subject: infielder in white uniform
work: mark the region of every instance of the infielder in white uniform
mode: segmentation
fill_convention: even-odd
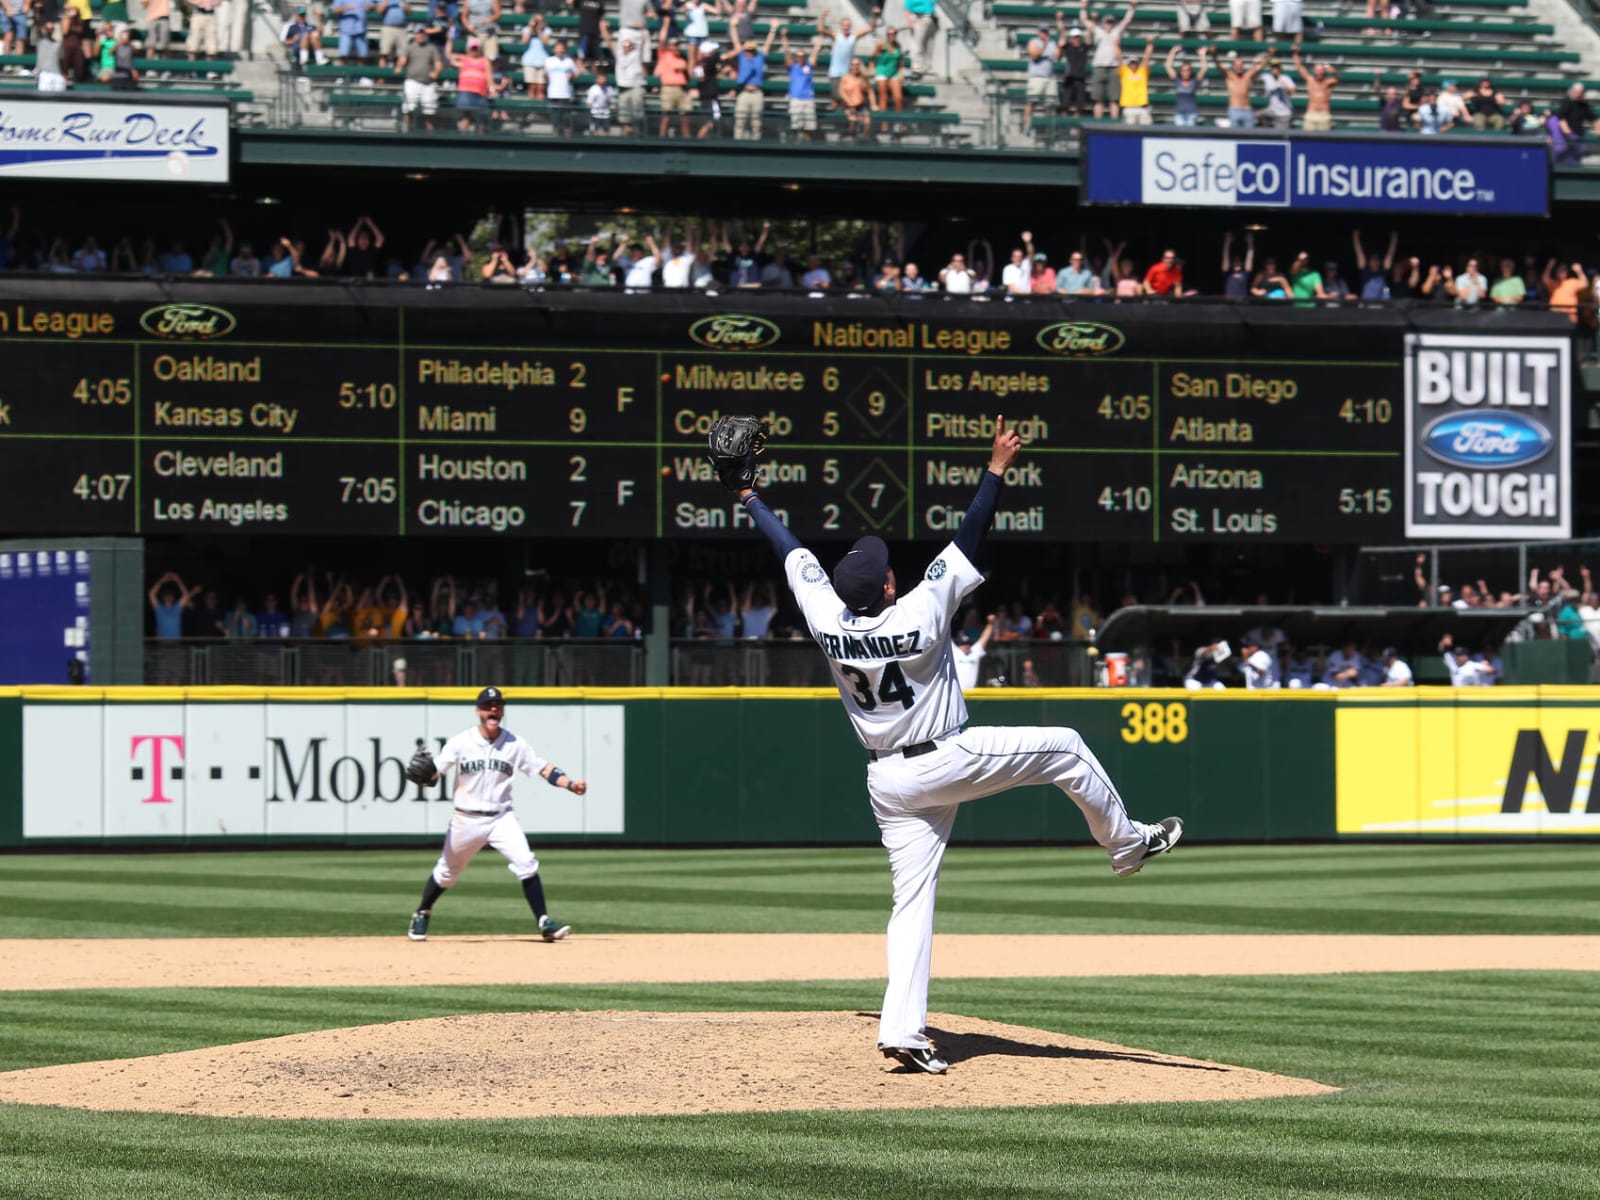
[[[987,472],[954,540],[928,565],[920,583],[901,595],[882,539],[862,537],[829,574],[748,486],[738,487],[738,496],[783,561],[788,583],[829,666],[856,734],[868,752],[867,788],[893,873],[893,908],[887,931],[888,980],[878,1032],[878,1048],[910,1069],[942,1074],[949,1066],[926,1037],[926,1020],[936,889],[945,848],[960,804],[1021,786],[1054,783],[1079,806],[1118,876],[1134,875],[1150,857],[1172,849],[1182,835],[1182,823],[1176,816],[1152,825],[1132,820],[1107,774],[1076,731],[1066,728],[967,727],[968,715],[952,656],[949,628],[962,600],[984,580],[974,561],[993,514],[1003,475],[1020,454],[1021,440],[999,417]]]
[[[524,894],[538,922],[538,930],[547,942],[565,938],[572,929],[548,914],[537,859],[512,808],[512,782],[517,770],[582,796],[586,791],[586,781],[569,776],[536,753],[529,744],[501,726],[505,703],[499,688],[485,687],[476,698],[478,724],[448,739],[436,755],[420,747],[407,769],[407,777],[426,786],[435,783],[443,772],[454,769],[453,814],[441,853],[410,922],[409,937],[416,942],[426,940],[432,908],[445,890],[455,885],[474,856],[487,845],[504,855],[513,874],[521,881]]]

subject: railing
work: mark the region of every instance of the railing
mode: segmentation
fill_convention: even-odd
[[[277,687],[478,686],[491,683],[510,687],[643,686],[646,679],[644,646],[634,641],[513,639],[481,641],[423,640],[398,642],[343,639],[272,640],[268,639],[146,639],[145,682],[150,685],[181,686],[223,685]],[[833,685],[825,660],[809,639],[737,640],[675,639],[670,643],[669,679],[672,686],[825,687]],[[1042,640],[991,644],[980,668],[979,686],[1089,686],[1095,682],[1087,643]]]

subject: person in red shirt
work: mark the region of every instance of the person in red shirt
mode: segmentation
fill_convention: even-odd
[[[656,72],[661,88],[661,114],[657,136],[667,138],[672,117],[675,113],[679,117],[680,137],[691,137],[689,125],[692,102],[688,89],[688,63],[684,56],[682,42],[676,38],[668,39],[666,35],[667,23],[664,21],[657,51]]]
[[[1184,296],[1182,264],[1173,249],[1166,249],[1160,260],[1149,268],[1144,278],[1144,289],[1146,294],[1164,296]]]
[[[1056,288],[1056,271],[1048,265],[1048,256],[1043,252],[1036,252],[1034,256],[1034,264],[1030,280],[1031,291],[1035,294],[1054,295]]]

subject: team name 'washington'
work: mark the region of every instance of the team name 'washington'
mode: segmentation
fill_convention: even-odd
[[[863,635],[859,637],[820,633],[816,636],[825,653],[832,659],[885,659],[919,654],[920,630],[905,634],[892,636]]]
[[[489,759],[487,760],[463,760],[457,764],[458,772],[465,774],[471,774],[491,770],[510,777],[513,773],[513,765],[505,760]]]

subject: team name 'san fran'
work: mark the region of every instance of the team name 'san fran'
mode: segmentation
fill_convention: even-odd
[[[513,773],[513,766],[507,761],[495,759],[486,760],[463,760],[458,765],[458,770],[463,773],[474,773],[491,770],[510,777]]]
[[[843,636],[825,633],[818,634],[817,638],[824,652],[832,659],[883,659],[914,655],[920,652],[920,630],[893,636],[879,635]]]

